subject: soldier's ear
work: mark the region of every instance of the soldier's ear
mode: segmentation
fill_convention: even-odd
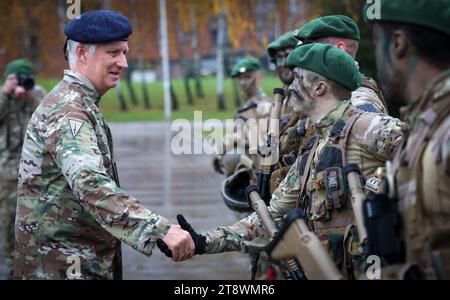
[[[328,89],[328,85],[324,82],[323,81],[319,81],[316,86],[315,89],[314,93],[315,91],[316,96],[323,96],[327,93]]]
[[[398,29],[393,32],[392,37],[392,48],[391,50],[395,58],[400,59],[404,59],[409,50],[411,45],[405,31]]]
[[[88,63],[87,62],[87,58],[86,55],[88,51],[88,49],[82,44],[78,44],[76,49],[76,53],[78,61],[79,61],[84,64]]]

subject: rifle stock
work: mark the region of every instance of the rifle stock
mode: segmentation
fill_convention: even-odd
[[[253,186],[249,186],[245,191],[248,200],[253,209],[255,210],[258,216],[270,237],[272,240],[276,235],[278,231],[277,226],[272,217],[265,203],[258,194],[257,187]],[[293,280],[302,280],[306,278],[303,273],[299,268],[296,262],[292,259],[282,260],[283,265],[287,268]]]
[[[295,209],[286,216],[284,224],[268,247],[267,251],[271,258],[278,261],[295,258],[301,265],[308,279],[313,280],[342,280],[343,277],[319,240],[314,233],[309,230],[303,218],[303,214],[301,210]]]

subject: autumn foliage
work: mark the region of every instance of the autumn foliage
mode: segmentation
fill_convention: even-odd
[[[274,38],[287,31],[297,28],[310,19],[333,10],[348,14],[359,21],[361,1],[309,0],[167,0],[168,22],[170,56],[172,60],[180,59],[179,46],[184,47],[185,57],[192,58],[192,49],[189,40],[195,26],[201,55],[214,55],[217,13],[225,14],[227,21],[227,46],[233,50],[250,53],[257,56],[264,56],[266,47]],[[62,29],[67,22],[66,11],[70,5],[64,0],[1,0],[0,7],[2,14],[0,21],[0,72],[11,59],[25,57],[34,61],[41,73],[47,76],[59,76],[66,65],[62,51],[65,39]],[[90,10],[107,8],[119,11],[128,16],[134,25],[134,33],[130,41],[131,48],[130,61],[136,60],[140,56],[149,66],[153,67],[159,64],[160,57],[159,46],[159,0],[81,0],[82,12]],[[183,43],[179,43],[175,18],[177,17],[185,34],[189,38]]]

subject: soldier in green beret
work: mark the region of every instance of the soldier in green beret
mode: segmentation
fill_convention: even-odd
[[[331,45],[317,43],[296,48],[288,57],[286,64],[294,70],[295,79],[290,88],[295,95],[295,110],[302,110],[310,119],[316,134],[303,146],[295,164],[289,171],[287,176],[273,194],[269,209],[274,219],[279,220],[292,209],[299,207],[304,210],[307,223],[320,239],[345,277],[351,279],[358,278],[363,259],[353,212],[347,179],[343,171],[344,166],[351,163],[359,165],[365,178],[392,157],[394,151],[401,139],[401,121],[385,115],[360,110],[351,105],[351,93],[361,85],[362,77],[352,57],[346,53]],[[260,251],[267,241],[266,231],[255,213],[231,226],[222,226],[199,235],[194,234],[194,238],[207,238],[203,249],[197,249],[209,254],[233,251],[251,252]]]
[[[256,182],[256,175],[253,168],[246,166],[241,163],[242,154],[250,159],[255,167],[257,155],[251,154],[250,135],[251,130],[253,135],[264,136],[267,131],[272,105],[271,99],[264,94],[261,84],[263,78],[261,72],[262,66],[258,59],[254,58],[246,58],[239,61],[231,70],[231,77],[236,81],[239,88],[244,96],[244,104],[237,111],[234,117],[235,125],[234,132],[224,138],[223,144],[216,144],[216,154],[213,160],[213,164],[216,170],[220,173],[224,173],[227,177],[222,184],[221,189],[221,194],[226,204],[234,213],[238,219],[248,216],[250,211],[252,210],[245,197],[243,191],[247,185]],[[258,279],[268,279],[268,274],[274,274],[274,276],[280,276],[281,272],[277,271],[266,259],[262,259],[257,262],[257,271],[256,275]],[[232,185],[238,181],[238,186]],[[265,125],[260,127],[263,121]],[[237,195],[231,195],[232,192]]]
[[[397,205],[402,218],[400,235],[396,235],[398,228],[385,228],[379,223],[368,231],[382,232],[383,237],[393,236],[396,241],[388,245],[392,248],[398,245],[396,259],[387,260],[382,272],[383,279],[404,278],[450,279],[450,54],[450,0],[398,0],[394,1],[380,0],[380,11],[374,12],[370,6],[366,6],[365,15],[366,19],[373,24],[373,34],[379,77],[384,92],[388,101],[404,107],[402,111],[402,116],[409,126],[402,144],[398,149],[387,177],[396,179],[387,181],[387,187],[383,189]],[[373,253],[382,256],[385,252],[385,248],[373,247],[379,251]]]
[[[256,58],[245,58],[237,63],[232,69],[231,73],[231,77],[235,79],[240,89],[244,95],[245,101],[243,105],[237,109],[234,119],[238,122],[247,123],[251,121],[255,121],[257,125],[260,121],[269,120],[272,104],[271,99],[267,97],[262,88],[261,83],[263,78],[261,73],[262,65]],[[216,144],[216,154],[213,160],[213,166],[217,172],[228,176],[234,173],[240,161],[240,153],[226,155],[226,153],[232,151],[245,152],[245,149],[248,145],[248,136],[246,135],[247,129],[243,130],[238,130],[233,134],[226,137],[221,144]],[[240,147],[237,151],[235,148],[236,144]]]
[[[342,15],[332,15],[318,18],[309,22],[294,32],[294,36],[304,44],[315,43],[322,43],[331,44],[348,53],[355,59],[359,49],[360,33],[358,26],[350,17]],[[363,81],[361,86],[352,93],[352,104],[357,107],[365,111],[382,113],[387,114],[388,112],[383,96],[375,80],[363,75]]]
[[[277,73],[280,80],[283,84],[285,89],[285,95],[289,94],[288,88],[294,80],[292,70],[286,67],[286,61],[288,56],[297,46],[299,42],[293,34],[293,31],[289,31],[270,43],[267,49],[268,54],[271,62],[275,64]],[[290,105],[289,97],[286,98],[283,104],[282,116],[289,115],[292,111],[292,105]]]
[[[0,220],[1,224],[0,241],[3,246],[6,257],[7,271],[11,274],[14,255],[14,227],[17,198],[17,186],[18,170],[24,135],[29,120],[32,114],[46,93],[42,87],[34,83],[33,74],[33,64],[27,60],[23,59],[18,59],[8,64],[4,72],[5,84],[1,87],[0,100]]]
[[[270,192],[272,193],[281,182],[294,162],[298,152],[302,138],[305,138],[306,131],[307,119],[298,112],[293,112],[293,95],[289,92],[289,87],[294,80],[293,71],[285,65],[288,56],[300,43],[298,39],[294,36],[294,31],[289,31],[270,43],[267,50],[269,57],[276,67],[277,73],[280,80],[284,86],[285,94],[281,115],[280,122],[279,155],[279,163],[274,165],[270,181]]]

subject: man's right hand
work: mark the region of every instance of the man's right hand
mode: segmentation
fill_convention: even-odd
[[[161,249],[160,245],[162,241],[166,248],[164,253],[170,252],[172,257],[173,261],[177,262],[186,260],[192,257],[195,253],[195,245],[190,233],[184,230],[178,225],[172,225],[168,232],[164,237],[164,238],[157,241],[157,246]]]
[[[188,232],[194,244],[194,253],[190,256],[184,259],[180,259],[179,260],[180,256],[176,256],[172,249],[172,248],[176,249],[179,248],[178,244],[173,245],[169,245],[165,239],[169,233],[164,238],[157,241],[157,246],[166,256],[170,257],[175,261],[181,261],[192,257],[194,254],[199,255],[205,253],[206,241],[205,237],[195,232],[191,226],[186,220],[182,214],[177,215],[177,219],[180,225],[181,226],[176,226]],[[177,225],[171,226],[173,227]]]

